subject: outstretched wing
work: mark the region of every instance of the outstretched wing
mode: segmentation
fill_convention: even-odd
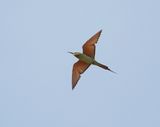
[[[99,38],[102,31],[101,29],[99,32],[98,32],[89,39],[83,46],[83,53],[87,55],[88,56],[92,57],[93,59],[95,56],[95,45],[97,42]]]
[[[77,83],[80,78],[80,74],[84,73],[86,69],[91,65],[84,62],[79,60],[80,61],[76,62],[73,66],[72,75],[72,89],[74,89],[74,87],[75,87]]]

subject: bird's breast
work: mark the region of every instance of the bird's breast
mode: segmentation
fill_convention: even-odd
[[[78,56],[78,59],[86,63],[91,64],[93,63],[94,59],[84,54],[82,54]]]

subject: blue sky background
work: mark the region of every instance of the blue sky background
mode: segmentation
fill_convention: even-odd
[[[160,60],[159,56],[160,52],[160,19],[159,15],[160,11],[160,2],[157,0],[67,0],[2,0],[0,2],[0,127],[99,127],[160,127]],[[85,41],[100,29],[104,29],[97,45],[96,55],[97,61],[106,64],[119,74],[116,75],[94,66],[90,67],[82,76],[77,86],[73,92],[71,89],[71,73],[73,63],[78,60],[66,52],[71,51],[81,51],[81,47]]]

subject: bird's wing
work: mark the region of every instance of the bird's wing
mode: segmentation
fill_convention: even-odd
[[[79,60],[80,61],[76,62],[73,66],[72,75],[72,89],[74,89],[74,87],[75,87],[77,83],[80,78],[80,74],[84,73],[86,69],[91,65],[84,62]]]
[[[83,46],[83,53],[87,55],[88,56],[92,57],[93,59],[95,56],[95,45],[97,42],[99,38],[102,31],[101,29],[99,32],[98,32],[94,35],[87,41],[86,42]]]

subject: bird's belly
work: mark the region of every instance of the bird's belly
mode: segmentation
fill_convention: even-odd
[[[80,60],[86,63],[91,64],[93,63],[94,59],[85,55],[84,55],[80,57],[79,56],[79,60]]]

